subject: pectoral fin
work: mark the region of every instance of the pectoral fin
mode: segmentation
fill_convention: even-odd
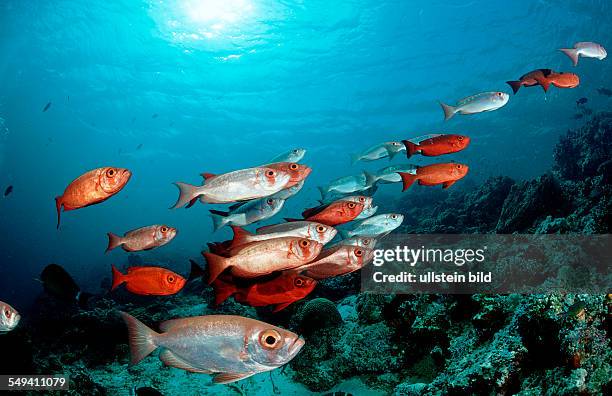
[[[221,384],[226,384],[238,381],[254,375],[256,373],[220,373],[215,375],[214,374],[213,381],[214,383]]]
[[[162,353],[161,351],[159,358],[165,365],[185,370],[190,372],[207,374],[211,374],[212,372],[207,370],[201,369],[193,366],[181,358],[175,355],[174,353],[167,349],[165,349]]]
[[[453,181],[447,181],[443,183],[443,189],[446,189],[453,185],[455,182],[456,184],[456,180],[451,180]]]

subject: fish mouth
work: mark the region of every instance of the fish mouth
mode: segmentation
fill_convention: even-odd
[[[299,336],[299,337],[295,339],[293,343],[288,347],[288,352],[291,356],[295,356],[302,348],[305,344],[305,341],[303,337]]]

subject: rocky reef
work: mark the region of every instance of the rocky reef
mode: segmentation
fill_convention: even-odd
[[[151,385],[165,394],[222,394],[255,395],[347,392],[357,395],[490,395],[494,394],[541,395],[603,395],[612,393],[612,296],[564,294],[530,295],[379,295],[359,293],[359,274],[351,274],[323,282],[307,301],[301,301],[275,315],[268,309],[253,309],[229,300],[218,307],[211,307],[212,291],[204,285],[192,285],[174,298],[136,298],[119,292],[96,297],[85,311],[42,296],[33,315],[15,332],[0,337],[0,348],[13,359],[12,369],[35,373],[64,372],[70,375],[74,386],[70,394],[102,395],[128,395],[137,384]],[[563,136],[555,149],[555,165],[550,172],[532,180],[515,181],[507,177],[493,177],[472,189],[450,189],[416,188],[394,201],[381,203],[406,215],[401,233],[473,233],[598,234],[611,232],[612,192],[612,113],[595,114],[584,126]],[[133,367],[128,366],[127,332],[117,313],[123,309],[151,324],[172,318],[217,313],[229,313],[258,318],[297,331],[307,339],[304,349],[287,367],[230,385],[211,385],[208,377],[163,367],[153,356]]]

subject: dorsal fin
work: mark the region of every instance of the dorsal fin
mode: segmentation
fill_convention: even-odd
[[[212,179],[217,176],[216,174],[204,172],[200,175],[206,180],[204,181],[208,181]]]

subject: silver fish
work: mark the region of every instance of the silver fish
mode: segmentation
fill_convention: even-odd
[[[18,324],[21,318],[20,314],[13,307],[7,303],[0,301],[0,334],[8,332],[13,330]]]
[[[291,162],[296,163],[303,159],[306,153],[306,150],[301,148],[297,148],[292,150],[291,150],[282,154],[278,155],[270,160],[270,163],[285,162]]]
[[[362,172],[360,175],[345,176],[334,180],[324,187],[318,187],[324,201],[330,193],[336,193],[347,194],[365,190],[371,188],[375,181],[375,177],[367,172]]]
[[[241,380],[258,373],[270,371],[287,363],[294,358],[304,345],[305,340],[294,333],[260,321],[235,315],[210,315],[170,320],[160,324],[161,333],[157,333],[129,314],[121,312],[122,317],[128,327],[131,356],[131,364],[136,364],[160,347],[161,351],[159,358],[165,365],[197,373],[213,374],[215,383],[226,384]]]
[[[366,247],[364,248],[374,249],[377,243],[377,238],[370,236],[354,236],[354,237],[343,239],[333,245],[334,246],[340,245],[355,246]]]
[[[359,161],[374,161],[379,159],[388,157],[391,161],[395,155],[401,151],[406,150],[405,146],[400,142],[396,141],[387,142],[378,144],[371,147],[360,153],[351,155],[351,163],[354,164]]]
[[[303,180],[291,187],[282,190],[270,196],[270,198],[284,199],[285,200],[290,198],[295,195],[303,188],[305,181],[306,180]]]
[[[573,48],[564,48],[559,50],[568,56],[572,61],[574,66],[577,66],[579,57],[594,58],[601,60],[607,57],[607,52],[603,46],[599,44],[592,42],[577,42]]]
[[[269,197],[250,201],[226,212],[215,210],[210,210],[213,222],[213,226],[215,231],[226,225],[244,226],[273,217],[281,210],[284,204],[285,200],[276,198]]]
[[[382,214],[367,219],[358,224],[354,229],[345,233],[345,235],[349,237],[360,236],[368,236],[381,237],[388,234],[400,226],[403,221],[404,216],[396,213],[391,213],[387,214]]]
[[[504,106],[509,101],[509,94],[502,92],[484,92],[462,99],[454,106],[447,105],[441,102],[439,102],[444,112],[445,120],[449,119],[457,113],[464,115],[496,110]]]
[[[370,206],[368,207],[363,209],[362,212],[353,220],[360,220],[368,218],[372,216],[377,212],[378,206]]]
[[[388,184],[391,183],[398,183],[402,181],[401,176],[397,172],[411,173],[415,173],[419,166],[412,164],[399,164],[386,167],[378,170],[375,175],[376,183]]]

